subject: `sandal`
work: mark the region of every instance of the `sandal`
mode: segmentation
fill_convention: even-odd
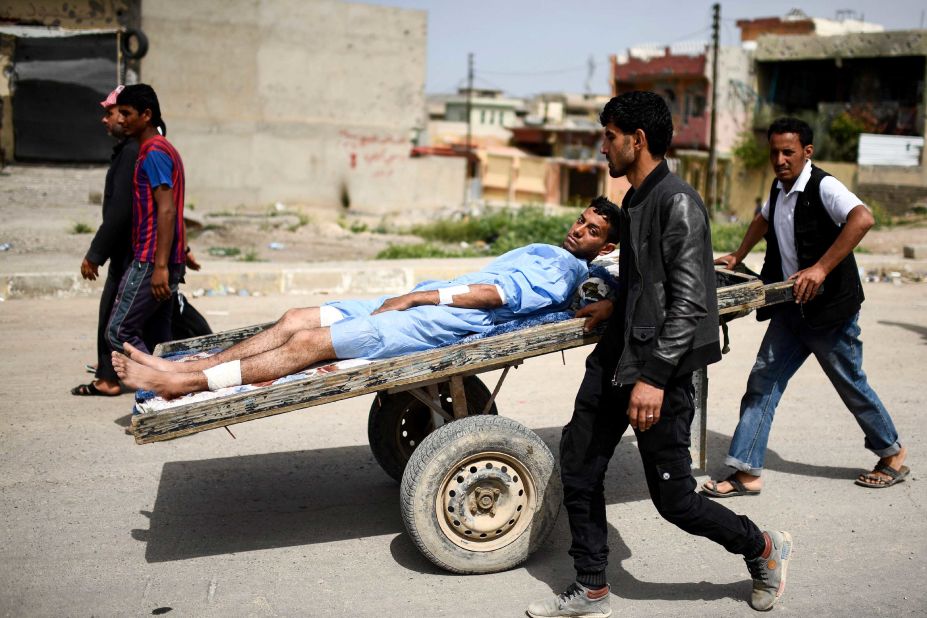
[[[85,384],[82,384],[75,387],[70,390],[70,394],[77,396],[90,396],[113,397],[118,397],[121,393],[116,393],[112,394],[106,393],[98,389],[93,382]]]
[[[724,498],[742,496],[755,496],[760,494],[762,490],[752,490],[745,487],[736,477],[736,472],[720,482],[728,482],[733,486],[733,490],[726,492],[722,492],[718,491],[718,481],[710,480],[700,489],[705,495],[716,498]],[[710,483],[711,487],[708,486]]]
[[[855,481],[857,485],[870,488],[886,488],[898,483],[903,482],[910,472],[909,468],[903,465],[897,470],[884,463],[878,463],[871,472],[860,475]],[[880,473],[885,476],[881,476],[876,473]]]

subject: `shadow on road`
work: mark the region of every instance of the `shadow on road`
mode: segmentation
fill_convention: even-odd
[[[888,321],[881,320],[877,323],[884,325],[898,327],[912,332],[919,335],[923,339],[926,344],[927,342],[927,327],[919,325],[907,323]]]
[[[395,534],[390,549],[398,565],[420,573],[441,573],[415,549],[405,532],[399,513],[399,486],[381,470],[366,445],[336,448],[164,463],[153,511],[142,513],[150,518],[150,528],[131,530],[132,538],[146,543],[146,561],[161,562],[205,556]],[[636,581],[616,565],[631,555],[616,529],[612,529],[612,579],[619,594],[633,598],[715,599],[732,594],[734,584],[652,584]],[[608,505],[649,499],[633,436],[626,435],[617,449],[604,486]],[[552,536],[528,562],[529,571],[556,590],[573,576],[566,550],[570,534],[563,510]],[[832,478],[854,478],[858,469],[821,466],[786,461],[770,450],[767,458],[768,468],[794,474]],[[710,456],[719,463],[731,438],[711,432],[709,438]],[[535,430],[557,456],[561,427],[549,427]]]

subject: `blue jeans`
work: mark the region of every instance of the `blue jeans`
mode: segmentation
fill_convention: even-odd
[[[897,432],[891,418],[877,395],[869,385],[862,367],[862,343],[859,338],[858,313],[842,325],[827,329],[811,329],[802,319],[798,305],[789,305],[781,309],[772,317],[748,379],[747,388],[741,403],[740,420],[734,434],[725,463],[729,466],[756,476],[762,473],[770,430],[776,408],[788,382],[810,354],[814,355],[845,405],[855,417],[865,436],[864,446],[880,457],[892,456],[901,450]]]

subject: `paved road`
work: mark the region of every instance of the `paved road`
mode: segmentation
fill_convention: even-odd
[[[88,377],[80,368],[93,359],[95,299],[57,299],[0,302],[0,519],[0,616],[137,616],[167,613],[178,616],[521,616],[526,602],[562,589],[571,579],[566,518],[562,513],[550,541],[521,568],[490,576],[453,576],[438,570],[416,552],[397,513],[398,486],[379,469],[366,445],[366,412],[371,398],[360,398],[234,426],[235,439],[221,429],[166,443],[138,446],[124,433],[131,397],[77,399],[67,389]],[[762,524],[791,530],[798,546],[786,596],[777,615],[924,615],[927,611],[927,507],[924,371],[927,366],[927,290],[923,285],[869,284],[862,321],[868,375],[892,412],[911,452],[911,480],[887,491],[856,488],[850,480],[875,460],[862,446],[862,436],[815,364],[809,364],[792,380],[771,439],[767,488],[760,497],[733,499],[727,504]],[[749,579],[741,559],[704,540],[691,538],[661,520],[648,502],[632,439],[620,445],[607,480],[608,517],[611,525],[613,609],[625,616],[748,616]],[[530,360],[510,376],[499,397],[500,412],[532,427],[554,448],[582,373],[585,349],[566,353]],[[763,328],[750,317],[732,324],[733,352],[711,371],[709,471],[716,471],[737,418],[737,404]],[[218,329],[269,320],[293,302],[317,302],[321,297],[212,297],[195,301]]]

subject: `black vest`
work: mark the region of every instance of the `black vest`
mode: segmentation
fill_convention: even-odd
[[[833,222],[823,205],[820,196],[820,181],[831,175],[812,164],[810,180],[797,198],[794,215],[794,234],[799,270],[808,268],[815,264],[831,246],[843,228]],[[825,328],[844,323],[859,311],[864,296],[854,255],[851,251],[827,276],[818,295],[812,300],[801,305],[801,314],[809,326],[816,328]],[[765,236],[767,247],[764,264],[760,276],[765,284],[784,281],[779,244],[775,232],[775,213],[778,194],[777,182],[774,178],[770,191],[768,229]],[[756,316],[760,320],[769,319],[783,304],[759,309]]]

